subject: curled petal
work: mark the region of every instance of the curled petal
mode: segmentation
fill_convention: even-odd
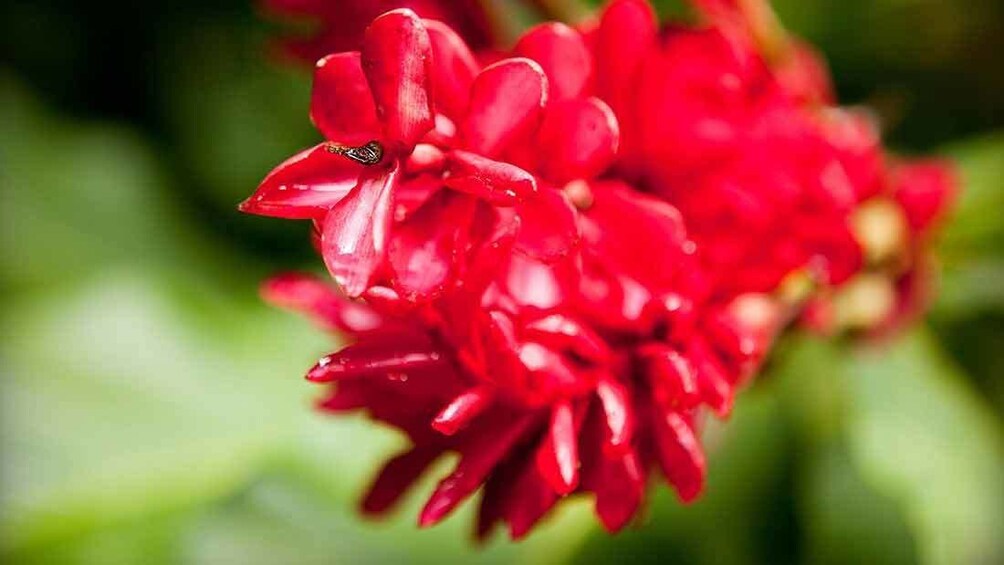
[[[551,22],[539,25],[526,32],[519,40],[514,49],[515,54],[531,59],[539,63],[548,78],[552,100],[563,100],[579,96],[586,88],[592,78],[593,64],[592,57],[579,32],[562,23]]]
[[[513,206],[537,192],[536,179],[528,172],[514,165],[486,158],[470,152],[456,150],[448,154],[447,176],[443,182],[450,188],[482,198],[498,206]]]
[[[539,64],[527,58],[514,58],[502,60],[482,70],[473,83],[468,113],[462,124],[461,131],[467,148],[477,153],[495,158],[511,146],[528,143],[538,126],[547,100],[547,79]]]
[[[543,176],[557,183],[563,183],[576,179],[589,179],[602,172],[614,161],[619,141],[619,126],[613,112],[605,103],[595,98],[566,100],[549,106],[538,135],[539,145],[543,150],[540,156],[540,166]]]
[[[324,220],[321,241],[323,257],[330,272],[349,297],[358,297],[365,291],[377,269],[383,261],[392,220],[394,188],[397,182],[398,171],[395,167],[390,169],[381,169],[368,170],[360,177],[358,185],[328,213]]]
[[[433,57],[431,73],[436,110],[445,114],[453,120],[459,119],[466,111],[471,86],[478,71],[478,66],[472,53],[463,39],[446,24],[433,20],[423,20],[431,41]]]
[[[638,350],[654,393],[656,402],[663,407],[691,407],[700,400],[697,375],[694,367],[684,356],[667,345],[661,344],[649,344]]]
[[[375,19],[366,30],[362,51],[362,66],[372,92],[378,116],[383,125],[385,139],[396,145],[396,149],[408,154],[421,137],[434,127],[434,116],[430,94],[432,49],[430,38],[422,22],[411,10],[399,9],[387,12]]]
[[[310,118],[321,133],[329,140],[352,145],[359,145],[375,139],[380,134],[380,127],[369,86],[363,73],[359,52],[344,52],[330,55],[317,61],[311,95]]]
[[[266,216],[290,219],[322,219],[329,209],[343,199],[357,183],[364,167],[327,150],[327,144],[322,143],[299,153],[288,159],[271,171],[261,183],[255,193],[237,207],[242,212]]]

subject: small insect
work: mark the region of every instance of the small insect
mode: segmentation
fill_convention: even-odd
[[[361,146],[355,147],[334,143],[328,143],[326,147],[327,151],[334,154],[343,155],[352,160],[363,165],[368,166],[374,165],[380,162],[384,153],[382,145],[376,141],[371,141]]]

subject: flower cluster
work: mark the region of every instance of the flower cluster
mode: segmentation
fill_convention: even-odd
[[[916,310],[923,294],[926,233],[950,200],[953,175],[944,164],[900,162],[884,155],[874,126],[864,114],[834,107],[824,64],[809,48],[785,36],[760,3],[698,2],[707,19],[700,27],[659,29],[651,7],[641,0],[613,0],[594,21],[577,29],[560,23],[544,23],[527,31],[508,54],[478,57],[451,27],[403,8],[383,13],[367,27],[356,50],[328,55],[317,62],[309,115],[326,140],[277,166],[240,208],[247,213],[313,221],[315,243],[336,285],[305,275],[282,275],[264,285],[267,300],[303,312],[351,342],[321,359],[306,376],[329,387],[319,407],[332,412],[359,410],[406,433],[412,444],[386,464],[363,501],[363,511],[382,514],[445,452],[460,453],[458,465],[435,489],[420,515],[421,526],[436,524],[480,488],[479,537],[501,522],[521,538],[567,494],[589,493],[601,523],[612,532],[626,526],[643,505],[649,475],[660,473],[684,501],[694,500],[704,487],[705,457],[698,438],[702,414],[729,415],[737,389],[755,374],[779,332],[796,319],[828,332],[852,326],[843,293],[866,280],[882,280],[893,293],[887,310],[868,319],[869,330]]]

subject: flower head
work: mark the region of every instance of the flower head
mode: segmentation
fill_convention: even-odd
[[[685,502],[704,489],[705,459],[698,437],[704,412],[727,417],[738,389],[756,373],[779,332],[800,313],[825,312],[829,297],[871,275],[895,275],[906,304],[920,269],[889,271],[868,231],[885,206],[910,229],[909,257],[921,257],[925,231],[949,200],[950,177],[940,165],[902,165],[884,156],[874,124],[860,113],[833,107],[825,67],[813,53],[780,33],[768,17],[736,10],[759,3],[703,2],[709,22],[701,27],[659,29],[649,4],[640,0],[613,0],[589,31],[549,22],[526,31],[509,55],[483,67],[452,28],[404,9],[383,13],[366,28],[359,51],[338,52],[317,61],[310,116],[326,141],[278,165],[240,209],[252,213],[314,222],[316,245],[337,286],[303,275],[284,275],[265,284],[266,299],[303,312],[352,341],[311,367],[306,377],[329,388],[319,407],[330,412],[360,410],[406,434],[412,445],[387,463],[363,501],[363,511],[382,514],[443,452],[457,452],[461,459],[430,496],[418,520],[423,527],[437,523],[481,488],[477,533],[484,537],[501,521],[520,538],[568,494],[593,495],[598,518],[610,532],[624,527],[643,505],[649,475],[661,474]]]

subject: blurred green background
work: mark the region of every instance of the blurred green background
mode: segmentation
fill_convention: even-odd
[[[0,561],[15,563],[399,563],[409,562],[562,563],[1004,563],[1004,236],[1004,72],[1004,6],[997,0],[786,0],[775,3],[787,26],[814,41],[829,58],[844,102],[874,105],[894,149],[954,156],[965,174],[965,194],[942,240],[943,291],[928,320],[894,343],[866,349],[794,336],[782,343],[769,370],[742,398],[730,423],[707,430],[711,472],[706,497],[684,508],[661,486],[641,524],[613,538],[592,522],[588,501],[574,502],[521,545],[497,537],[481,550],[469,542],[469,506],[438,528],[420,531],[413,526],[420,495],[387,522],[368,522],[354,514],[355,499],[383,458],[396,450],[402,438],[357,418],[328,419],[308,409],[315,390],[298,378],[314,359],[333,346],[307,322],[260,304],[255,289],[262,276],[288,267],[318,269],[300,224],[237,215],[234,207],[275,163],[317,139],[306,118],[309,76],[266,57],[266,39],[276,32],[245,0],[178,0],[150,3],[5,0],[0,5],[0,326],[4,338],[0,350]],[[666,14],[680,5],[659,4]]]

